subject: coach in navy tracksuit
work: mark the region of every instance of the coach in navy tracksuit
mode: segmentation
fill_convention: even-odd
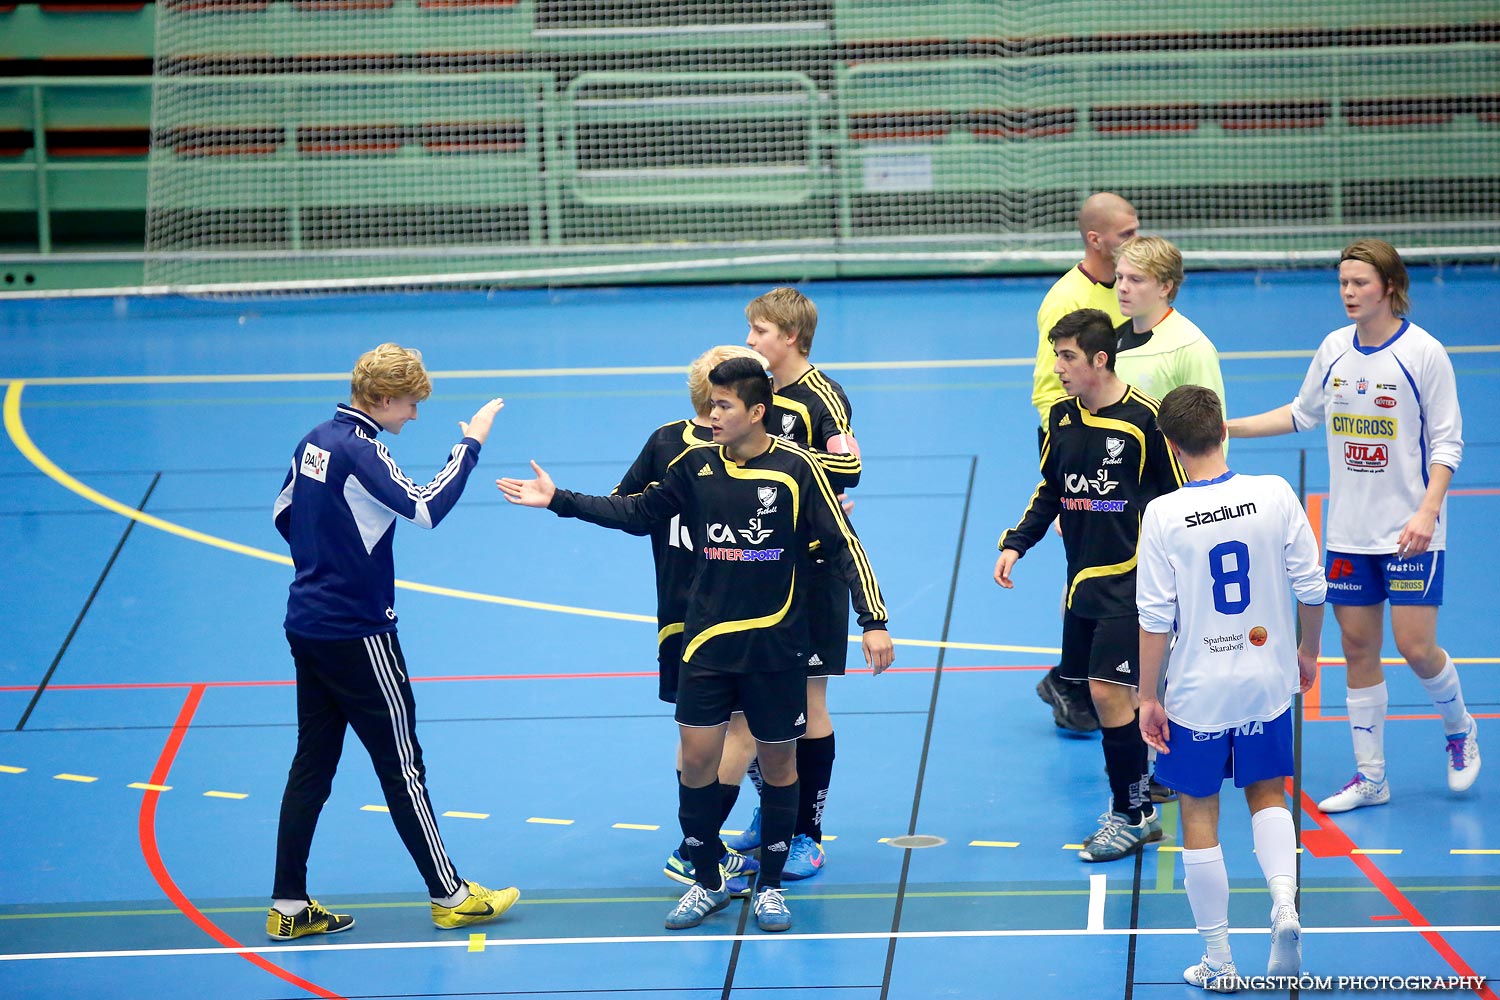
[[[382,429],[397,435],[432,391],[419,352],[386,343],[362,356],[353,371],[350,405],[340,404],[334,418],[314,428],[298,445],[274,509],[276,527],[289,543],[295,568],[285,623],[297,677],[298,742],[281,805],[273,905],[266,921],[269,937],[280,940],[344,930],[353,925],[353,917],[332,913],[307,897],[306,868],[315,827],[338,765],[346,728],[352,727],[367,750],[380,781],[393,823],[428,885],[435,925],[456,928],[498,916],[520,896],[516,889],[491,890],[460,878],[442,843],[425,784],[425,768],[416,734],[413,693],[396,631],[392,543],[397,517],[426,528],[435,527],[456,504],[503,401],[491,400],[461,426],[464,435],[437,476],[424,487],[406,477],[377,437]]]

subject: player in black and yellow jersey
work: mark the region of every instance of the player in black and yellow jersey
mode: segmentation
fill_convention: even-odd
[[[802,594],[813,543],[851,588],[867,661],[878,674],[894,660],[885,606],[866,554],[817,461],[805,449],[769,437],[765,424],[772,399],[769,375],[753,360],[738,358],[723,362],[710,373],[713,444],[689,447],[672,463],[661,481],[637,495],[594,497],[557,489],[539,465],[534,480],[502,479],[496,483],[510,501],[617,528],[644,528],[679,515],[694,537],[696,565],[688,595],[676,713],[682,761],[679,815],[697,880],[665,919],[668,929],[689,928],[728,904],[730,890],[719,860],[717,779],[727,723],[736,707],[743,710],[761,760],[763,849],[753,905],[762,930],[788,930],[792,921],[781,892],[781,874],[795,823],[797,803],[796,741],[806,726],[806,662],[810,654],[807,604]]]
[[[1041,479],[1020,522],[1002,536],[994,577],[1001,588],[1012,588],[1011,572],[1017,560],[1045,537],[1055,518],[1060,524],[1068,566],[1060,674],[1065,682],[1080,683],[1086,679],[1100,722],[1112,804],[1079,855],[1088,861],[1107,861],[1126,856],[1161,836],[1160,820],[1149,798],[1148,753],[1136,720],[1139,650],[1135,589],[1136,552],[1141,517],[1148,502],[1179,487],[1185,477],[1155,422],[1159,402],[1120,380],[1113,371],[1118,339],[1111,318],[1101,310],[1080,309],[1061,318],[1050,333],[1056,356],[1055,369],[1068,396],[1051,406],[1041,452]]]
[[[631,533],[650,534],[657,593],[659,699],[668,703],[675,703],[682,653],[682,639],[689,589],[696,566],[694,536],[678,514],[667,521],[655,523],[648,532],[630,528]],[[721,344],[701,354],[689,367],[687,380],[694,416],[661,426],[652,433],[612,494],[623,496],[642,492],[665,476],[668,468],[687,448],[712,442],[709,372],[720,363],[733,357],[747,357],[765,368],[766,360],[748,347]],[[755,860],[721,847],[721,859],[736,895],[747,890],[749,877],[757,867]],[[690,886],[695,880],[688,847],[684,841],[669,856],[663,870],[669,878]],[[729,815],[740,793],[740,782],[720,785],[720,822]]]
[[[815,454],[833,486],[841,492],[857,485],[862,471],[859,448],[851,428],[851,405],[841,386],[808,361],[818,319],[816,305],[795,289],[782,287],[759,296],[746,306],[747,344],[767,358],[773,376],[774,390],[769,432],[807,448]],[[827,703],[828,677],[844,675],[846,671],[850,591],[815,552],[807,583],[813,651],[808,664],[808,727],[797,748],[800,797],[796,833],[783,876],[800,880],[818,874],[825,862],[822,821],[831,782],[836,739]],[[739,718],[731,724],[719,780],[724,786],[739,785],[747,770],[760,783],[753,759],[753,741]],[[727,841],[730,847],[744,852],[760,846],[759,815],[754,815],[743,833]]]

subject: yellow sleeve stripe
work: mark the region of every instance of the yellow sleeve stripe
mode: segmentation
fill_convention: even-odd
[[[661,628],[658,633],[658,645],[661,645],[665,640],[674,635],[682,633],[686,626],[681,622],[669,624]]]
[[[876,619],[888,621],[889,616],[867,555],[858,537],[849,530],[847,519],[828,480],[816,463],[805,451],[795,450],[815,473],[814,479],[824,500],[833,514],[853,558],[861,585],[871,612]]]
[[[1003,533],[997,545],[997,549],[1004,549],[1003,543],[1005,535],[1010,533],[1019,529],[1021,523],[1025,521],[1045,484],[1045,479],[1037,484],[1022,516],[1012,528]]]
[[[808,387],[817,395],[827,408],[841,434],[853,434],[848,411],[841,397],[820,370],[813,369],[807,381]],[[821,447],[825,442],[814,442],[814,446]]]

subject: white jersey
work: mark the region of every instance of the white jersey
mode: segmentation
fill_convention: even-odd
[[[1395,553],[1401,531],[1420,506],[1428,484],[1430,466],[1436,462],[1457,471],[1462,455],[1462,423],[1451,361],[1440,343],[1421,327],[1404,320],[1396,335],[1376,349],[1358,345],[1353,324],[1330,333],[1317,351],[1292,408],[1293,427],[1299,431],[1327,424],[1330,504],[1324,535],[1329,550],[1383,555]],[[1447,507],[1445,498],[1430,546],[1433,551],[1446,548]]]
[[[1256,721],[1269,721],[1286,710],[1299,686],[1295,621],[1288,583],[1301,604],[1323,604],[1327,593],[1317,545],[1307,518],[1292,488],[1280,476],[1227,474],[1216,479],[1187,483],[1183,488],[1152,500],[1144,513],[1138,552],[1137,605],[1140,628],[1155,633],[1178,632],[1167,659],[1164,707],[1169,720],[1199,731],[1218,731]]]

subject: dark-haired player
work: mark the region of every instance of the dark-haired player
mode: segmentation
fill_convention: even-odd
[[[719,862],[717,777],[729,717],[739,707],[756,739],[763,780],[761,795],[763,846],[753,903],[759,927],[770,932],[789,929],[792,919],[781,891],[782,870],[797,816],[796,740],[805,729],[808,632],[806,605],[799,592],[814,541],[850,586],[862,628],[865,657],[878,674],[893,661],[886,609],[866,555],[818,462],[805,450],[767,435],[765,424],[771,401],[770,379],[755,360],[737,358],[723,362],[710,373],[714,444],[687,448],[657,484],[631,496],[594,497],[557,489],[539,465],[534,480],[501,479],[496,483],[510,501],[616,528],[644,528],[679,515],[695,537],[697,564],[689,594],[677,702],[682,771],[679,787],[679,817],[693,863],[695,882],[665,919],[668,929],[690,928],[729,903],[730,890]]]
[[[1055,369],[1068,396],[1052,406],[1042,447],[1042,477],[1020,522],[1002,536],[994,577],[1001,588],[1012,588],[1011,569],[1024,553],[1044,538],[1055,517],[1059,522],[1068,562],[1061,675],[1087,681],[1099,717],[1112,802],[1079,854],[1086,861],[1110,861],[1129,855],[1162,835],[1157,811],[1149,801],[1148,754],[1137,723],[1138,649],[1135,603],[1136,550],[1141,512],[1149,500],[1178,488],[1183,476],[1156,424],[1157,401],[1121,381],[1112,371],[1118,342],[1111,317],[1099,310],[1083,309],[1061,318],[1050,333],[1056,356]]]

